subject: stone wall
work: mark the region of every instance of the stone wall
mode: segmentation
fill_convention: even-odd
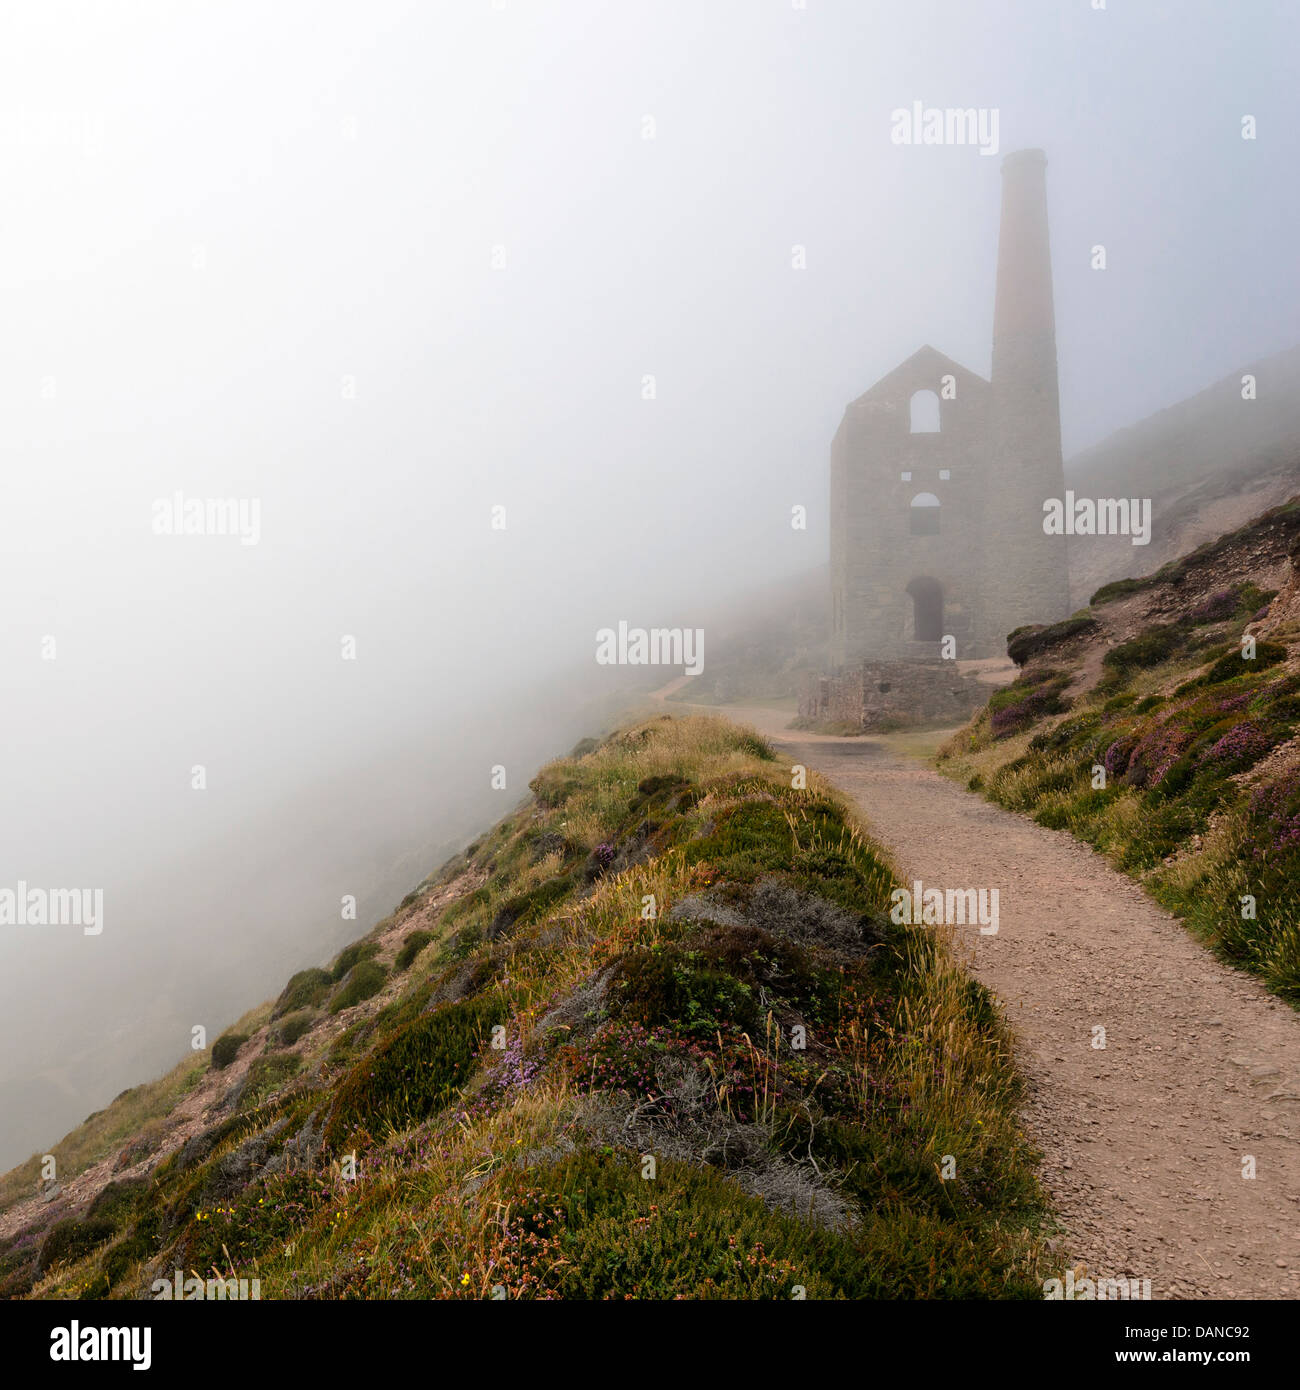
[[[921,723],[948,721],[959,724],[988,699],[989,688],[960,673],[952,661],[938,660],[926,662],[870,661],[849,667],[833,676],[808,676],[802,684],[799,699],[799,719],[803,725],[831,724],[869,730]]]

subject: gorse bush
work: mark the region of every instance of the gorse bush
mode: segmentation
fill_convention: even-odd
[[[43,1274],[57,1264],[76,1261],[114,1237],[117,1229],[112,1221],[102,1218],[81,1220],[69,1218],[57,1223],[51,1228],[42,1245],[36,1264],[36,1274]]]
[[[1095,619],[1086,615],[1077,615],[1052,625],[1044,626],[1031,625],[1017,629],[1007,636],[1007,654],[1017,666],[1023,666],[1031,659],[1081,634],[1098,630],[1099,624]]]

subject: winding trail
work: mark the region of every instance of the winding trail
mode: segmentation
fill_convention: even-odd
[[[787,730],[788,712],[731,705],[707,710],[759,728],[789,760],[819,772],[855,802],[875,838],[889,849],[904,876],[937,887],[999,889],[999,933],[957,928],[974,973],[998,996],[1018,1040],[1018,1057],[1031,1089],[1024,1115],[1027,1132],[1044,1153],[1043,1176],[1065,1230],[1062,1254],[1097,1278],[1150,1278],[1152,1298],[1295,1298],[1300,1289],[1300,1016],[1252,978],[1222,965],[1177,922],[1085,844],[994,806],[882,740],[823,736]],[[1105,1028],[1105,1050],[1093,1048],[1095,1027]],[[1243,1159],[1254,1156],[1255,1178],[1243,1177]]]

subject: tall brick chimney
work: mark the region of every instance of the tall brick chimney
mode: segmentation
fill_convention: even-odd
[[[1054,621],[1069,614],[1069,588],[1065,538],[1043,533],[1043,502],[1064,492],[1054,311],[1045,186],[1046,157],[1040,149],[1011,152],[1002,163],[1003,184],[992,354],[992,427],[985,523],[989,531],[985,553],[988,614],[994,641],[1021,624]]]

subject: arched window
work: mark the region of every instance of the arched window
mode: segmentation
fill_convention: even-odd
[[[939,641],[943,635],[943,589],[937,580],[927,577],[919,577],[910,581],[906,591],[913,599],[913,639],[917,641]]]
[[[910,397],[910,433],[923,433],[940,432],[940,405],[938,395],[933,390],[919,390]]]
[[[910,532],[914,535],[938,535],[940,530],[940,503],[938,497],[931,493],[926,492],[915,495],[910,505]]]

